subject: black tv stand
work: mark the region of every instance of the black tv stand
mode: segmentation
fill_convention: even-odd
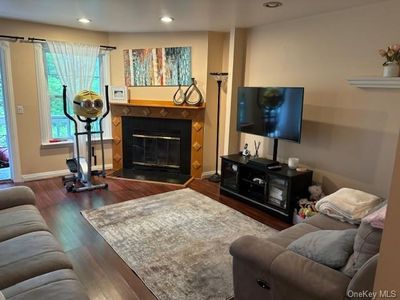
[[[293,212],[298,200],[309,196],[308,188],[312,183],[312,178],[313,172],[309,170],[302,172],[290,169],[287,165],[272,161],[274,163],[279,164],[278,168],[265,167],[271,160],[259,159],[254,159],[237,154],[222,156],[221,175],[221,182],[220,189],[221,193],[231,196],[246,202],[266,211],[271,214],[291,223],[293,218]]]

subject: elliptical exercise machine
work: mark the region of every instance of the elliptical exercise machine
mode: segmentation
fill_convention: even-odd
[[[108,85],[105,86],[106,110],[102,115],[103,106],[103,102],[100,96],[91,91],[82,91],[74,98],[73,105],[73,109],[76,116],[79,121],[85,123],[85,131],[79,132],[77,120],[68,112],[66,91],[67,86],[63,85],[63,108],[65,116],[72,121],[74,126],[75,145],[76,149],[74,158],[65,160],[67,165],[72,174],[64,177],[63,182],[65,187],[68,192],[76,192],[89,191],[97,189],[105,189],[109,187],[107,183],[96,184],[92,183],[92,176],[99,176],[106,177],[105,167],[104,150],[102,122],[109,113],[110,109],[108,91]],[[100,134],[100,139],[102,162],[102,167],[101,171],[96,171],[92,170],[92,134]],[[79,135],[87,136],[87,159],[80,156],[79,141]],[[99,117],[99,131],[92,131],[92,123],[96,122]]]

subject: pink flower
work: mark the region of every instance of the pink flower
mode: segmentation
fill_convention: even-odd
[[[384,49],[380,49],[379,52],[379,54],[383,57],[385,57],[387,53],[386,52]]]
[[[390,47],[393,51],[398,52],[400,49],[400,44],[395,44]]]
[[[388,46],[386,50],[384,49],[379,49],[378,51],[379,55],[386,59],[385,63],[383,64],[386,65],[392,62],[396,62],[400,64],[400,43],[396,44],[394,44],[390,46]]]

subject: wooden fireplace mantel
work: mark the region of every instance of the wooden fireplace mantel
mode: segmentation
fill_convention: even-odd
[[[111,105],[119,106],[146,107],[158,107],[165,108],[178,109],[197,110],[201,110],[205,109],[205,105],[204,101],[203,104],[199,106],[187,105],[188,104],[179,105],[175,105],[172,101],[164,100],[144,100],[134,99],[136,100],[131,100],[130,99],[128,103],[111,103]]]
[[[116,170],[123,168],[123,163],[122,117],[127,116],[153,118],[172,119],[191,120],[192,126],[191,130],[192,134],[191,161],[191,176],[200,179],[203,171],[203,146],[204,124],[204,116],[205,104],[200,106],[176,105],[171,101],[159,100],[129,100],[129,103],[111,103],[112,126],[113,144],[112,150],[113,154],[113,168]]]

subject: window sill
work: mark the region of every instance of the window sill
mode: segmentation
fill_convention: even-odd
[[[66,148],[73,147],[74,143],[72,140],[67,140],[69,141],[53,142],[54,143],[46,142],[42,142],[41,145],[41,149],[47,149],[62,148]],[[108,142],[112,142],[114,138],[110,137],[106,137],[102,139],[104,140],[103,141],[107,143]],[[93,145],[94,144],[98,144],[100,143],[100,139],[96,139],[98,138],[92,140]]]
[[[51,142],[42,142],[41,144],[41,148],[43,149],[60,148],[65,148],[73,146],[74,142],[72,140],[68,140],[68,141],[55,142],[49,143]]]

